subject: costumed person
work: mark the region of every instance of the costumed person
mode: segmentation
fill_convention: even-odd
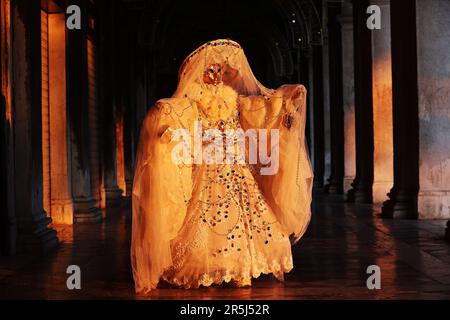
[[[232,281],[237,287],[251,285],[251,279],[270,273],[280,280],[293,268],[291,246],[300,239],[309,224],[313,175],[305,141],[306,91],[302,85],[285,85],[276,90],[265,88],[254,76],[241,46],[234,41],[220,39],[202,45],[185,59],[180,69],[178,88],[171,98],[159,100],[149,112],[143,122],[137,155],[132,196],[132,229],[131,262],[136,292],[145,293],[156,288],[161,280],[182,288],[195,288]],[[247,142],[243,153],[241,149],[242,133]],[[179,155],[184,161],[175,161]],[[254,146],[259,147],[256,156]]]

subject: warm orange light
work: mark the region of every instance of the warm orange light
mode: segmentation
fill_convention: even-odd
[[[91,192],[93,197],[96,201],[96,206],[101,207],[101,197],[100,164],[99,153],[100,155],[99,144],[98,112],[97,97],[97,89],[96,70],[97,66],[96,55],[96,49],[94,44],[91,40],[87,40],[87,64],[88,86],[88,105],[89,115],[88,113],[90,137],[89,142],[90,148],[90,162],[91,184]]]
[[[42,130],[42,143],[43,165],[43,205],[47,214],[51,214],[50,175],[50,140],[49,99],[49,73],[48,40],[48,16],[45,11],[41,10],[41,90]]]
[[[73,204],[71,198],[71,191],[69,171],[67,115],[66,100],[65,37],[65,19],[64,14],[48,14],[41,11],[41,43],[42,65],[42,128],[43,166],[44,208],[55,224],[73,224]]]
[[[122,190],[122,196],[126,196],[126,186],[125,175],[124,152],[124,143],[123,136],[124,124],[123,113],[119,112],[117,116],[116,123],[116,146],[117,168],[117,180],[119,188]]]
[[[344,121],[344,150],[345,154],[344,175],[344,191],[346,192],[351,189],[351,185],[355,177],[356,173],[356,148],[355,143],[356,139],[355,134],[355,117],[354,104],[349,104],[345,106]]]
[[[373,196],[375,204],[386,200],[386,195],[392,187],[393,181],[393,134],[392,111],[392,87],[391,64],[391,57],[389,52],[383,55],[375,58],[373,66],[373,110],[374,132],[374,177]]]
[[[0,12],[1,12],[0,20],[1,28],[0,46],[1,68],[0,66],[1,74],[1,92],[4,99],[6,120],[9,124],[9,127],[12,128],[11,93],[11,83],[10,64],[12,55],[11,54],[11,35],[10,4],[10,0],[2,0],[0,4],[1,8]]]

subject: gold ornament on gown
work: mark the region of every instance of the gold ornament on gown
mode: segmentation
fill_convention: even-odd
[[[302,85],[285,85],[276,90],[267,89],[255,79],[241,46],[232,40],[216,40],[203,45],[186,58],[180,70],[178,87],[172,98],[159,100],[149,112],[142,125],[133,186],[133,210],[131,260],[136,292],[147,292],[155,288],[162,279],[177,286],[191,288],[232,281],[239,286],[247,285],[262,273],[271,273],[281,280],[284,274],[292,269],[291,242],[297,242],[305,231],[310,219],[311,190],[313,176],[305,142],[306,90]],[[279,129],[279,168],[275,175],[261,175],[262,163],[250,164],[236,157],[232,163],[191,163],[178,165],[171,160],[172,148],[179,142],[170,140],[175,129],[184,128],[194,136],[194,121],[200,121],[204,130],[217,128],[222,136],[231,129]],[[236,149],[236,140],[232,144],[216,145],[216,151],[225,156]],[[216,141],[212,139],[202,143],[207,147]]]

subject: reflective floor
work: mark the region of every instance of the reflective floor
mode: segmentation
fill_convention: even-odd
[[[57,227],[59,236],[62,243],[57,251],[43,256],[32,247],[12,258],[0,257],[0,299],[22,298],[27,299],[136,299],[337,299],[450,299],[450,244],[444,241],[445,221],[385,220],[378,216],[380,208],[367,205],[346,204],[338,197],[316,195],[314,205],[312,222],[304,238],[293,249],[295,267],[282,284],[268,275],[255,280],[251,288],[237,289],[226,285],[192,290],[175,289],[164,285],[146,296],[135,296],[129,263],[130,223],[130,209],[107,210],[104,223],[96,225],[77,225],[73,227]],[[66,286],[66,267],[74,264],[81,268],[81,290],[68,290]],[[367,275],[366,270],[369,265],[378,265],[381,269],[381,290],[369,290],[366,286]]]

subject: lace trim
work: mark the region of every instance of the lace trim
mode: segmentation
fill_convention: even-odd
[[[223,283],[223,282],[228,283],[233,280],[238,281],[238,282],[252,278],[257,278],[262,274],[268,274],[272,273],[278,280],[283,281],[283,274],[290,272],[293,268],[292,259],[284,258],[282,264],[277,261],[273,261],[257,268],[253,267],[251,271],[247,272],[243,272],[242,270],[226,270],[225,272],[217,271],[201,274],[194,278],[192,277],[184,277],[180,279],[176,277],[171,277],[167,275],[163,275],[161,279],[173,285],[187,289],[195,289],[201,286],[207,287],[214,284],[219,285]]]

